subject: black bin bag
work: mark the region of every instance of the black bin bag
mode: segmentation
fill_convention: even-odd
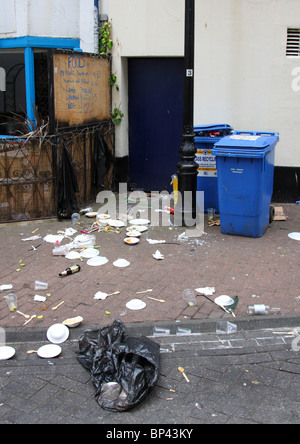
[[[96,388],[96,401],[103,409],[120,412],[129,410],[143,401],[157,381],[159,376],[160,360],[160,345],[146,337],[134,337],[126,336],[124,324],[117,318],[113,323],[99,330],[85,330],[79,338],[79,350],[77,358],[83,367],[90,371],[92,381]]]

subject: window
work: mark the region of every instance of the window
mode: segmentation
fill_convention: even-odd
[[[288,28],[287,33],[287,35],[286,56],[293,57],[300,57],[300,28]]]
[[[17,134],[19,130],[24,132],[23,124],[26,113],[26,97],[25,76],[24,49],[19,49],[17,50],[0,50],[0,66],[5,70],[6,84],[6,91],[0,91],[0,134],[4,135]]]

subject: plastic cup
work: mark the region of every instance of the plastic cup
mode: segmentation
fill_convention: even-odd
[[[35,288],[33,289],[38,290],[47,290],[48,288],[48,283],[37,280],[35,282]]]
[[[13,312],[17,309],[17,297],[15,293],[9,293],[6,299],[7,301],[8,306],[10,311]]]
[[[79,222],[80,216],[78,213],[73,213],[71,217],[72,221],[72,224],[75,225]]]
[[[237,325],[228,321],[218,321],[216,325],[216,334],[232,334],[237,332]]]
[[[187,289],[183,291],[182,296],[184,300],[188,303],[188,305],[192,307],[196,305],[196,300],[195,296],[194,291],[190,289]]]
[[[215,209],[213,208],[208,208],[207,213],[208,211],[208,220],[209,222],[214,221],[215,217]]]

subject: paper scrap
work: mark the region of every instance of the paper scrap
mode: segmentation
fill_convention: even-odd
[[[207,296],[213,295],[215,292],[215,287],[206,287],[202,288],[198,288],[194,290],[201,294]]]

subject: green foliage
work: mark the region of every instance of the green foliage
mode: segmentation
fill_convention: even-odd
[[[101,55],[109,55],[113,47],[113,42],[111,38],[111,30],[112,26],[109,22],[105,22],[101,27],[99,35],[99,51]]]
[[[124,115],[118,108],[114,108],[114,111],[112,115],[112,119],[115,124],[120,125],[123,117],[124,117]]]

